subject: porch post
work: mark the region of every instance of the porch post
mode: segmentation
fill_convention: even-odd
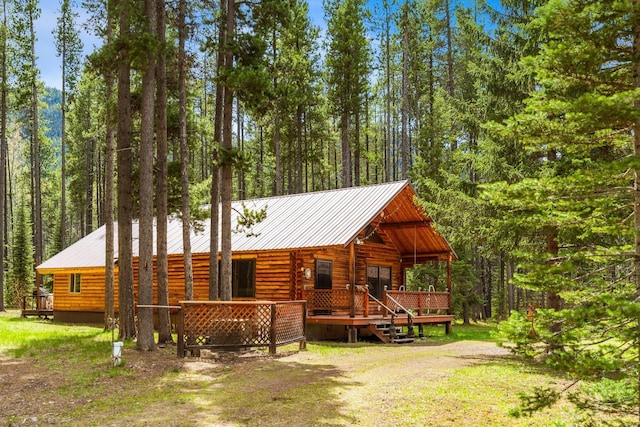
[[[276,312],[276,303],[270,303],[270,329],[269,336],[270,334],[269,352],[271,355],[275,355],[277,350],[277,332],[276,323],[277,319]]]
[[[177,357],[184,358],[186,354],[184,347],[184,310],[185,306],[181,302],[181,306],[178,313],[178,319],[176,327],[177,337]]]
[[[447,289],[448,295],[447,297],[448,301],[448,305],[447,314],[451,315],[452,314],[451,305],[451,292],[452,288],[451,277],[451,272],[452,256],[453,255],[449,254],[447,260]]]
[[[348,343],[357,343],[357,335],[358,329],[354,326],[349,326],[348,331]]]
[[[355,253],[355,243],[353,240],[350,244],[350,250],[349,255],[350,259],[349,266],[349,276],[351,284],[351,298],[350,317],[355,317],[356,309],[355,304],[356,306],[356,281],[355,266],[356,262]]]

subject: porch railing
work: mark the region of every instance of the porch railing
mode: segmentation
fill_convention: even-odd
[[[195,355],[202,349],[221,349],[255,347],[268,347],[271,354],[275,354],[278,346],[298,342],[303,349],[306,342],[306,301],[273,302],[269,301],[225,302],[199,301],[180,301],[181,310],[177,327],[178,339],[177,351],[179,357],[185,357],[190,350]]]
[[[396,308],[403,308],[416,311],[418,316],[426,314],[430,314],[431,311],[446,310],[450,310],[450,296],[448,292],[429,292],[407,291],[394,291],[392,290],[385,293],[385,304],[393,308],[396,302],[402,306]],[[386,298],[387,295],[392,298]]]
[[[418,316],[434,313],[441,310],[450,310],[450,296],[448,292],[395,291],[385,291],[382,300],[382,304],[396,311],[414,310]],[[310,315],[350,315],[352,294],[351,289],[311,289],[305,291],[303,296],[307,302],[307,310]],[[359,316],[368,316],[375,313],[369,308],[369,300],[371,296],[365,286],[357,286],[355,294],[355,314]],[[374,301],[371,305],[376,307],[376,314],[378,305]]]
[[[311,314],[320,315],[327,315],[332,314],[347,315],[351,314],[351,303],[353,296],[352,290],[348,288],[346,289],[319,289],[305,290],[303,297],[307,302],[307,309]],[[369,306],[369,302],[368,293],[365,287],[360,286],[356,286],[355,299],[355,315],[364,316],[368,316]]]
[[[27,295],[22,297],[22,301],[21,308],[23,312],[34,312],[38,311],[43,312],[53,312],[53,294],[48,294],[46,295],[40,295],[39,297],[36,295]]]

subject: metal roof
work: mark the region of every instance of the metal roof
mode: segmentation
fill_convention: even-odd
[[[243,212],[243,205],[252,210],[266,209],[266,218],[252,228],[251,235],[240,232],[232,234],[232,251],[239,252],[276,250],[343,245],[347,245],[368,225],[373,222],[378,226],[404,221],[429,225],[425,231],[421,226],[420,241],[429,246],[419,250],[450,254],[452,251],[447,242],[430,225],[431,221],[412,200],[415,192],[407,180],[391,183],[241,201],[232,203],[232,225],[236,225],[239,213]],[[41,273],[61,269],[105,267],[105,227],[103,226],[36,267]],[[191,231],[192,254],[209,252],[210,220],[206,219],[198,228]],[[182,254],[182,222],[173,216],[168,221],[168,254]],[[384,231],[390,235],[402,254],[406,249],[400,241],[396,242],[396,238],[407,239],[396,233],[402,232],[390,227]],[[133,254],[138,255],[138,223],[133,221]],[[416,252],[415,233],[411,239],[412,252]],[[115,227],[115,250],[117,255],[117,227]],[[411,204],[405,207],[407,200]]]

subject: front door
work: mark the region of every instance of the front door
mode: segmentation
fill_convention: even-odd
[[[314,288],[321,290],[328,290],[332,289],[332,261],[328,260],[323,260],[317,259],[315,265],[315,277]],[[326,309],[320,309],[314,310],[314,315],[330,315],[332,311],[328,308]],[[324,297],[319,299],[324,302],[321,306],[330,307],[332,299],[330,294]]]
[[[391,267],[368,265],[367,268],[367,282],[369,289],[369,294],[378,299],[378,300],[382,300],[384,289],[391,290]]]

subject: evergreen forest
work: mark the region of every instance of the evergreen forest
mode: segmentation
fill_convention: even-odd
[[[180,214],[186,228],[203,216],[222,219],[221,248],[213,237],[212,253],[222,252],[222,263],[211,262],[210,298],[231,299],[230,201],[410,179],[423,206],[459,256],[453,267],[454,315],[464,322],[497,321],[517,353],[543,362],[575,378],[577,384],[564,393],[540,388],[523,397],[523,411],[535,411],[565,396],[582,409],[621,418],[639,414],[640,273],[640,2],[623,0],[322,0],[322,17],[310,15],[320,0],[77,0],[60,0],[54,37],[62,75],[59,89],[44,87],[38,67],[34,23],[41,14],[39,0],[0,0],[0,242],[0,310],[14,306],[44,278],[36,277],[34,266],[101,226],[118,230],[119,307],[133,306],[131,222],[140,221],[140,265],[153,262],[153,218]],[[152,312],[140,309],[137,332],[132,309],[120,311],[120,335],[124,339],[136,336],[138,349],[154,349]],[[427,265],[410,272],[409,287],[415,289],[436,283],[442,267]],[[139,304],[152,304],[153,271],[139,271]],[[158,247],[158,298],[165,298],[166,250]],[[82,53],[82,34],[93,33],[103,44],[88,56]],[[190,248],[185,240],[185,279],[189,296]],[[170,330],[160,320],[159,341],[170,339]],[[107,289],[113,301],[113,268],[107,272]],[[113,242],[107,241],[107,259],[113,261]]]

